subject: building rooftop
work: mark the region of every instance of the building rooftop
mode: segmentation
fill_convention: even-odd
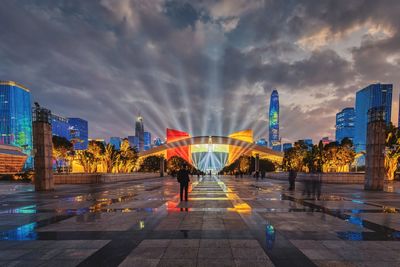
[[[0,85],[3,85],[16,86],[28,92],[30,92],[30,90],[26,87],[19,83],[12,81],[4,81],[0,80]]]

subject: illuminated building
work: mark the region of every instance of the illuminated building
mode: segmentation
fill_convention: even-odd
[[[336,135],[336,141],[340,143],[344,138],[348,138],[352,140],[354,139],[355,119],[355,109],[350,107],[344,109],[340,112],[336,114],[336,132],[335,137]]]
[[[8,174],[21,172],[28,156],[24,153],[22,153],[22,149],[18,147],[9,145],[0,145],[0,174]]]
[[[71,127],[70,129],[71,136],[71,140],[70,140],[74,145],[74,149],[77,150],[84,150],[88,148],[88,122],[85,120],[78,118],[69,118],[69,123]]]
[[[256,142],[257,145],[264,146],[268,146],[268,141],[266,139],[262,138],[260,140],[259,138]]]
[[[70,126],[69,121],[67,118],[63,117],[53,114],[51,114],[51,119],[52,135],[66,138],[68,140],[70,140],[71,136],[70,135]]]
[[[12,81],[0,81],[0,144],[11,145],[21,148],[23,153],[27,154],[28,156],[25,167],[28,168],[32,168],[33,164],[32,151],[33,147],[32,136],[32,121],[31,98],[30,90],[22,85]]]
[[[332,143],[330,142],[334,142],[334,141],[329,139],[329,137],[323,137],[321,140],[323,145],[326,145]]]
[[[260,146],[254,143],[252,130],[247,130],[236,132],[228,136],[203,136],[191,137],[188,133],[172,129],[167,129],[167,142],[159,146],[155,146],[148,150],[139,153],[139,158],[142,159],[149,156],[161,156],[167,159],[178,156],[184,159],[190,164],[203,171],[208,172],[218,172],[225,166],[235,162],[240,156],[256,157],[263,159],[268,159],[281,165],[283,157],[283,152],[275,151],[268,147],[264,146]]]
[[[114,146],[115,149],[119,150],[121,145],[121,138],[119,137],[110,137],[109,143]]]
[[[190,163],[191,162],[190,151],[190,147],[188,146],[183,146],[176,148],[167,150],[167,159],[169,159],[174,156],[178,156]],[[167,128],[166,130],[167,144],[173,142],[188,138],[191,136],[188,133],[181,131]]]
[[[284,152],[293,147],[292,143],[284,143],[283,146],[283,152]]]
[[[159,146],[163,144],[163,141],[160,139],[162,138],[156,137],[153,142],[154,146]]]
[[[277,90],[273,90],[273,91],[270,98],[269,115],[269,145],[275,150],[279,151],[281,150],[280,146],[279,129],[279,96]]]
[[[138,147],[137,145],[138,151],[143,151],[144,147],[144,130],[143,117],[139,115],[137,118],[135,125],[135,135],[138,139]]]
[[[372,84],[359,91],[356,93],[355,110],[355,120],[354,139],[354,143],[356,152],[366,151],[366,134],[367,130],[368,118],[367,114],[369,109],[376,107],[384,107],[385,113],[385,120],[388,125],[391,121],[392,96],[393,84],[382,84],[378,83],[376,84]]]
[[[129,136],[127,137],[129,142],[130,146],[138,150],[139,150],[139,138],[136,136]]]
[[[151,147],[151,133],[149,132],[144,132],[144,150],[149,150]]]

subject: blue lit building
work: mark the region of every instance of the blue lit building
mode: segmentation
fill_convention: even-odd
[[[138,149],[139,152],[139,137],[135,136],[128,136],[128,140],[131,147]]]
[[[340,112],[336,114],[336,132],[335,137],[336,135],[336,141],[340,143],[344,138],[348,138],[352,140],[354,140],[355,118],[355,109],[351,107],[347,107],[349,108],[345,108]]]
[[[32,134],[32,121],[31,98],[30,90],[22,85],[12,81],[0,81],[0,144],[13,145],[22,149],[22,152],[29,155],[25,164],[25,168],[33,168],[33,164],[32,151],[33,147]]]
[[[257,145],[262,146],[268,146],[268,142],[265,138],[261,138],[257,140],[256,143]]]
[[[57,136],[67,138],[65,139],[69,140],[71,139],[70,132],[70,126],[68,118],[63,117],[53,114],[51,116],[51,120],[52,134],[53,136]]]
[[[109,143],[114,146],[115,149],[119,150],[121,145],[121,138],[119,137],[110,137]]]
[[[366,137],[368,118],[367,114],[369,109],[376,107],[384,107],[385,111],[385,119],[388,125],[391,121],[392,95],[393,88],[393,84],[382,84],[378,83],[376,84],[372,84],[359,91],[356,93],[355,116],[354,143],[356,152],[365,151],[366,149]]]
[[[269,145],[275,150],[281,151],[281,148],[279,134],[279,96],[277,90],[273,90],[273,91],[270,98],[269,115]]]
[[[151,133],[149,132],[144,132],[144,149],[145,151],[150,149],[151,147]]]
[[[154,146],[159,146],[163,144],[163,141],[160,139],[162,138],[156,137],[153,142],[154,144]]]
[[[292,143],[284,143],[283,146],[283,152],[284,152],[293,147]]]
[[[138,139],[138,145],[136,146],[139,152],[144,150],[144,130],[143,117],[139,115],[135,123],[135,135]]]
[[[84,150],[88,148],[88,123],[87,121],[80,118],[69,118],[70,129],[71,137],[71,141],[74,145],[74,149],[77,150]]]

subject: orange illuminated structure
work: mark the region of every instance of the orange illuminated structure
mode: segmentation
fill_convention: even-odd
[[[139,153],[139,157],[142,159],[149,156],[154,155],[162,156],[168,159],[174,156],[178,156],[184,159],[189,163],[201,170],[207,170],[216,165],[216,169],[220,169],[224,166],[232,163],[242,155],[257,157],[261,159],[268,159],[279,164],[283,161],[283,153],[264,146],[261,146],[254,143],[252,130],[245,130],[234,133],[228,136],[201,136],[191,137],[188,133],[181,131],[171,129],[167,129],[167,142],[164,144]],[[216,163],[215,165],[211,164]]]
[[[182,158],[191,164],[190,148],[189,144],[185,146],[180,146],[173,148],[171,148],[167,149],[167,159],[169,159],[174,156],[178,156]],[[167,138],[166,143],[168,144],[192,137],[187,133],[185,132],[167,128],[166,133]]]
[[[21,172],[27,158],[26,154],[22,153],[22,149],[19,148],[14,146],[8,145],[0,145],[0,173],[6,174],[16,173]]]

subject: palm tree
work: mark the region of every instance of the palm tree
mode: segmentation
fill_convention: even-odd
[[[113,172],[113,170],[116,164],[118,157],[118,152],[114,147],[113,145],[109,144],[107,144],[102,155],[102,162],[104,167],[105,165],[105,170],[108,174],[109,173]]]

